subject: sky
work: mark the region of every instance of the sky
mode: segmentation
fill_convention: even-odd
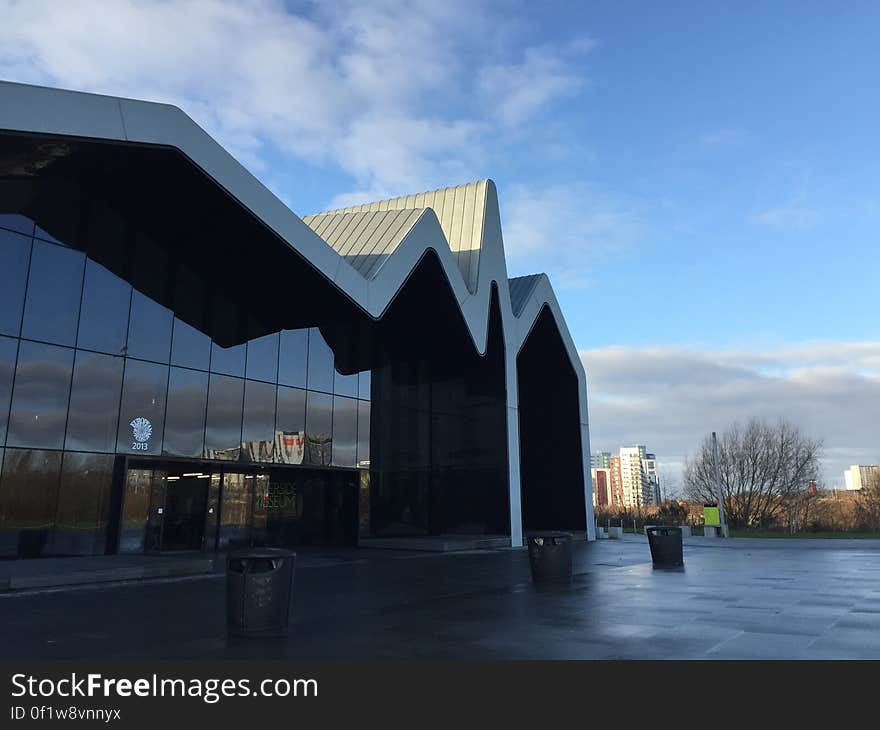
[[[592,448],[605,451],[640,442],[656,453],[671,492],[679,485],[681,466],[707,433],[753,417],[790,420],[823,443],[825,483],[840,487],[848,464],[880,462],[880,326],[878,322],[878,232],[880,228],[880,6],[875,2],[485,2],[481,0],[334,2],[259,0],[169,2],[0,0],[0,78],[173,103],[184,109],[299,215],[491,177],[498,187],[510,276],[543,271],[550,275],[587,373]]]

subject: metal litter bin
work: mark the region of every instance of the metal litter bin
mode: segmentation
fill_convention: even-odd
[[[653,564],[660,567],[683,566],[682,529],[676,526],[651,526],[646,528]]]
[[[227,557],[227,633],[231,636],[276,635],[285,633],[288,627],[296,554],[288,550],[269,548],[256,548],[232,552]]]
[[[527,539],[528,549],[532,578],[535,583],[556,582],[570,581],[572,576],[572,534],[564,532],[543,532],[528,534]]]

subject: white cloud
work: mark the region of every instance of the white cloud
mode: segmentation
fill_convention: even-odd
[[[513,185],[503,190],[501,215],[503,220],[504,240],[511,275],[533,273],[536,259],[541,271],[548,273],[557,288],[584,286],[590,282],[593,267],[599,259],[626,251],[642,232],[643,226],[637,205],[619,196],[598,190],[584,184],[569,184],[535,188],[525,185]]]
[[[641,442],[657,453],[659,461],[677,473],[685,458],[695,450],[706,433],[757,417],[771,420],[788,418],[813,436],[825,440],[823,467],[828,485],[842,486],[842,470],[853,463],[877,463],[880,459],[880,426],[876,414],[876,403],[880,402],[880,342],[818,342],[789,346],[770,351],[699,351],[678,347],[656,348],[610,347],[580,351],[588,379],[592,448],[615,451],[619,446]]]
[[[479,90],[487,108],[495,110],[502,123],[509,126],[517,126],[529,120],[551,100],[575,94],[586,82],[584,75],[576,70],[577,56],[591,50],[594,44],[588,38],[562,49],[543,47],[527,48],[520,62],[487,66],[479,72]]]
[[[345,171],[363,195],[396,195],[486,176],[483,166],[495,126],[519,124],[578,88],[580,73],[565,60],[588,49],[582,40],[554,49],[530,46],[513,32],[500,32],[509,26],[504,6],[464,0],[360,3],[344,0],[299,6],[296,15],[280,0],[196,0],[180,2],[130,0],[58,2],[0,0],[0,78],[169,102],[181,107],[254,171],[272,177],[272,156],[277,152]],[[498,104],[474,103],[495,92]]]

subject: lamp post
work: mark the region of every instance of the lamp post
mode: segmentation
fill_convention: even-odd
[[[719,459],[718,458],[718,449],[716,432],[712,432],[713,447],[714,465],[716,491],[718,502],[720,530],[723,537],[728,535],[727,530],[723,504],[723,497],[721,487]]]

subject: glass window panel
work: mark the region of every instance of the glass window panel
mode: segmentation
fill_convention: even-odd
[[[221,520],[218,546],[221,551],[228,548],[250,544],[250,532],[251,528],[254,486],[255,476],[250,475],[226,473],[223,478],[223,482],[221,502]]]
[[[66,345],[74,345],[82,290],[85,255],[81,252],[36,240],[33,245],[29,274],[22,331],[23,337]]]
[[[336,371],[334,374],[334,394],[356,398],[358,395],[358,374],[344,375]]]
[[[240,377],[244,375],[246,352],[246,344],[241,344],[226,348],[221,347],[216,342],[212,343],[211,360],[211,372]]]
[[[359,373],[358,378],[358,397],[365,400],[371,400],[371,370],[366,370]]]
[[[274,457],[276,389],[274,384],[246,380],[245,389],[244,414],[241,440],[244,460],[257,462],[271,462]]]
[[[303,463],[321,465],[329,465],[331,461],[332,438],[331,433],[333,397],[322,393],[308,391],[307,396],[306,434]]]
[[[329,393],[333,392],[334,356],[332,350],[322,336],[318,328],[310,328],[309,333],[308,368],[308,381],[307,386],[309,390],[315,390]]]
[[[210,377],[207,413],[205,453],[208,458],[231,460],[239,460],[241,443],[244,380],[213,374]]]
[[[163,453],[175,455],[197,457],[203,455],[204,445],[207,397],[208,391],[208,373],[172,367],[170,372],[163,444]]]
[[[6,448],[4,457],[3,476],[0,489],[0,553],[22,557],[39,557],[47,552],[48,540],[55,520],[62,452]]]
[[[173,315],[170,311],[135,289],[132,294],[127,349],[128,356],[164,363],[169,361]]]
[[[33,234],[35,226],[33,221],[25,216],[20,214],[8,213],[0,214],[0,228],[6,228],[29,236]]]
[[[280,333],[279,370],[278,383],[302,388],[306,388],[307,374],[308,342],[308,329],[298,329],[296,330],[285,330]]]
[[[18,335],[20,330],[31,244],[31,239],[5,230],[0,230],[0,333]]]
[[[65,448],[80,451],[114,452],[115,448],[124,362],[123,358],[81,351],[77,351],[75,361],[68,418]]]
[[[0,337],[0,447],[4,444],[6,438],[7,422],[16,360],[18,341],[12,338]]]
[[[211,352],[211,340],[207,335],[179,319],[174,318],[171,358],[172,364],[207,371],[209,367],[209,363]]]
[[[353,398],[335,396],[333,402],[333,432],[332,461],[333,465],[343,467],[356,467],[357,453],[357,418],[358,412],[357,405],[358,401]]]
[[[51,552],[55,555],[97,555],[105,553],[114,457],[110,455],[87,454],[68,451],[64,453],[54,533],[52,539]]]
[[[279,336],[277,332],[263,337],[250,340],[247,345],[247,367],[246,374],[248,379],[259,380],[275,383],[277,379],[278,370]]]
[[[278,386],[277,398],[276,435],[275,457],[277,462],[288,464],[299,464],[303,463],[305,432],[306,391],[296,388]]]
[[[67,414],[74,350],[50,345],[22,341],[20,345],[8,432],[7,445],[40,448],[62,448]]]
[[[123,510],[120,523],[119,540],[119,553],[144,553],[146,528],[149,516],[151,497],[151,488],[154,471],[149,469],[128,469],[126,477],[125,491],[123,497]]]
[[[33,235],[37,238],[64,246],[68,246],[68,244],[52,235],[47,231],[39,226],[36,226]]]
[[[357,449],[357,466],[361,468],[369,468],[370,464],[370,428],[371,406],[370,402],[359,401],[358,406]]]
[[[81,314],[77,341],[78,347],[114,354],[122,354],[126,343],[131,295],[131,286],[126,282],[89,258],[86,263]]]
[[[237,341],[242,334],[240,312],[230,301],[215,293],[211,301],[211,315],[212,333],[216,340],[218,333],[222,333],[221,341]],[[212,347],[211,366],[211,371],[228,375],[243,377],[245,368],[246,348],[242,338],[242,344],[229,347],[222,347],[215,342]]]
[[[168,377],[168,366],[128,359],[125,366],[122,401],[117,440],[117,451],[124,453],[156,455],[161,453]]]

